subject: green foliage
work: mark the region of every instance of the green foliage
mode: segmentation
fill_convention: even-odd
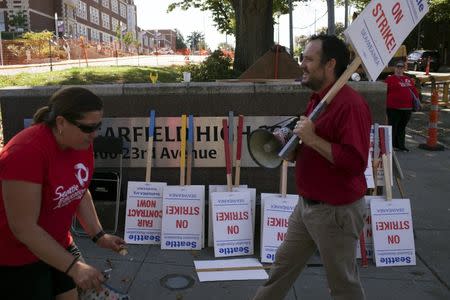
[[[13,26],[17,28],[21,28],[23,29],[25,27],[27,19],[23,11],[20,11],[10,16],[9,23],[10,26]]]
[[[22,37],[23,37],[24,46],[25,48],[30,50],[32,55],[40,57],[41,56],[46,54],[44,53],[48,50],[49,46],[49,40],[53,37],[53,33],[48,31],[43,31],[41,32],[28,32],[24,33]]]
[[[124,44],[128,47],[133,43],[134,39],[134,37],[132,33],[130,32],[126,32],[124,36],[123,34],[123,40]]]
[[[186,66],[180,67],[179,72],[179,80],[183,79],[182,78],[182,72],[190,72],[192,81],[202,82],[207,81],[214,81],[220,79],[229,79],[234,77],[234,72],[231,67],[232,67],[232,61],[230,57],[225,56],[221,50],[216,50],[203,62],[199,65],[195,64],[191,64]]]
[[[185,44],[184,38],[180,31],[177,29],[175,29],[176,35],[176,49],[185,49],[187,48],[186,43]]]
[[[187,37],[187,42],[188,42],[191,49],[193,50],[197,50],[202,49],[201,46],[205,41],[204,34],[200,32],[194,31]]]
[[[338,23],[335,24],[335,35],[340,38],[340,39],[345,40],[344,35],[345,28],[343,23],[338,22]],[[328,28],[326,27],[321,27],[323,28],[319,28],[317,32],[319,34],[327,34],[327,32]]]

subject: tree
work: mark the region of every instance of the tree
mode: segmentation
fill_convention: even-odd
[[[25,16],[24,12],[20,11],[16,13],[11,15],[9,19],[9,25],[14,27],[19,30],[16,31],[23,31],[24,28],[26,24],[27,20],[26,16]]]
[[[123,42],[125,45],[127,50],[129,50],[129,46],[133,43],[134,39],[134,37],[132,33],[130,32],[126,32],[124,36],[123,34],[122,40],[123,38]]]
[[[336,29],[335,26],[335,20],[334,9],[335,5],[334,0],[327,0],[327,4],[328,20],[328,34],[335,34]]]
[[[189,44],[191,49],[194,50],[199,50],[200,48],[201,43],[204,42],[204,34],[200,32],[194,31],[187,37],[187,41]]]
[[[175,29],[176,35],[176,49],[185,49],[187,48],[186,43],[185,44],[184,38],[180,31],[177,29]]]
[[[273,15],[275,11],[285,14],[288,12],[288,0],[179,0],[179,2],[171,3],[168,8],[168,11],[172,11],[177,7],[186,10],[192,7],[198,8],[204,11],[211,11],[215,25],[219,32],[227,34],[234,34],[236,41],[236,48],[234,64],[235,71],[239,72],[243,72],[267,51],[273,46]],[[292,2],[304,2],[307,0],[292,0]]]

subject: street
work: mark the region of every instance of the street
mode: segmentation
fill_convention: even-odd
[[[186,60],[186,56],[180,55],[152,55],[150,56],[147,55],[143,56],[131,56],[114,58],[88,59],[88,67],[99,66],[140,66],[163,67],[174,65],[184,65],[188,61],[194,63],[199,63],[208,57],[207,56],[193,55],[188,56],[190,60]],[[0,66],[0,75],[14,75],[25,72],[30,73],[41,73],[50,71],[50,63],[44,63],[42,64],[18,65],[12,65]],[[86,67],[86,63],[83,58],[71,59],[73,60],[51,62],[53,70],[62,70],[69,69],[73,67]]]

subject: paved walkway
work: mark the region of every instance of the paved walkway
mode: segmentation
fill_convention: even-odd
[[[416,148],[418,144],[426,141],[419,135],[408,135],[407,145],[412,151],[408,153],[397,153],[405,177],[402,184],[412,205],[417,261],[417,265],[412,267],[395,267],[377,268],[371,263],[368,268],[361,269],[361,275],[368,299],[376,300],[381,299],[406,300],[450,299],[450,203],[449,199],[450,189],[450,151],[430,152]],[[212,247],[199,251],[176,251],[160,250],[158,246],[142,245],[129,245],[129,255],[124,257],[96,247],[91,241],[85,238],[77,238],[77,242],[87,261],[102,269],[112,268],[110,284],[119,290],[126,292],[134,299],[183,299],[188,300],[209,299],[250,299],[262,281],[231,281],[200,283],[193,266],[193,260],[206,260],[215,259]],[[311,266],[306,269],[290,291],[287,299],[329,299],[325,274],[318,257],[313,257]],[[171,290],[163,286],[164,280],[169,274],[181,274],[192,278],[193,282],[191,287],[181,290]],[[397,189],[394,189],[394,197],[400,197]]]

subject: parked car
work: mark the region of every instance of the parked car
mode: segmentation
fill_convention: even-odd
[[[416,50],[409,54],[407,58],[407,64],[408,70],[417,71],[425,71],[426,69],[428,59],[430,59],[430,71],[437,72],[440,66],[439,52],[436,50]]]

